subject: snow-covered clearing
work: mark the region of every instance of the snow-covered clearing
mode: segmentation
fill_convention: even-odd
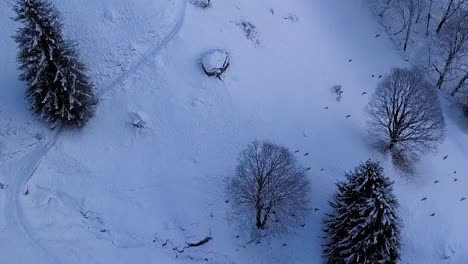
[[[423,156],[415,175],[407,176],[394,169],[389,159],[370,147],[366,132],[366,115],[363,109],[381,76],[395,66],[408,66],[370,12],[364,1],[335,0],[295,1],[267,0],[213,0],[211,8],[201,9],[182,0],[150,0],[54,1],[65,17],[65,33],[77,40],[101,101],[91,122],[81,131],[49,130],[29,113],[23,99],[24,85],[18,81],[15,58],[16,48],[11,38],[17,25],[12,21],[11,0],[2,0],[0,4],[0,85],[0,183],[6,185],[0,191],[0,263],[201,263],[321,263],[321,222],[335,189],[334,183],[361,161],[371,158],[382,161],[388,175],[396,182],[395,190],[401,204],[401,214],[404,222],[402,263],[445,263],[462,264],[468,262],[468,201],[460,201],[468,195],[468,137],[460,119],[443,99],[448,136],[436,154]],[[229,207],[224,198],[224,179],[233,173],[237,155],[253,139],[268,139],[299,151],[296,155],[310,171],[312,208],[309,217],[296,233],[247,244],[249,237],[229,219]],[[207,77],[200,64],[202,55],[213,49],[226,49],[232,57],[231,66],[221,80]],[[238,25],[244,21],[251,23],[256,31],[254,43]],[[339,83],[343,88],[342,99],[338,103],[329,88]],[[214,238],[201,247],[183,249],[186,244],[198,242],[208,236]]]

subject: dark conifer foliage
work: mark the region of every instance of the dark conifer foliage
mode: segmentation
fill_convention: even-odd
[[[355,171],[346,175],[347,181],[337,183],[338,192],[332,204],[333,212],[326,217],[324,230],[326,243],[323,252],[328,264],[395,264],[399,258],[400,244],[400,225],[398,213],[398,202],[392,191],[392,182],[384,175],[383,168],[376,162],[369,161],[358,166]]]
[[[62,33],[61,17],[58,10],[47,0],[19,0],[13,9],[17,15],[15,19],[24,25],[18,30],[14,38],[19,48],[18,59],[22,73],[19,78],[27,83],[26,99],[31,103],[31,107],[41,118],[54,125],[62,124],[68,126],[83,126],[92,115],[95,102],[92,85],[85,72],[85,67],[79,59],[75,45],[70,41],[65,40]]]

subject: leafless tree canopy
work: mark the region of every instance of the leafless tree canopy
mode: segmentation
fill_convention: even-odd
[[[241,217],[247,226],[255,226],[257,230],[273,233],[283,232],[293,227],[298,225],[305,216],[308,210],[308,193],[310,185],[309,181],[306,176],[305,169],[299,165],[293,154],[286,148],[267,142],[262,142],[254,141],[248,145],[246,149],[239,155],[235,176],[229,181],[227,191],[229,200],[234,210],[235,214]]]
[[[435,90],[424,78],[424,74],[416,69],[402,69],[394,68],[391,73],[380,82],[368,106],[368,112],[371,118],[369,124],[372,132],[378,136],[378,138],[385,141],[389,150],[396,150],[412,154],[414,159],[421,153],[435,148],[444,136],[444,129],[445,125],[437,94]]]
[[[438,57],[440,57],[441,67],[434,64],[433,66],[438,74],[439,78],[436,86],[441,89],[443,84],[449,77],[453,78],[458,76],[462,76],[466,75],[466,68],[467,64],[466,61],[468,54],[468,10],[464,9],[459,9],[457,13],[448,21],[441,32],[437,35],[436,42],[438,49]],[[460,90],[463,85],[464,81],[463,77],[461,77],[462,83],[460,87],[457,86],[451,93],[453,95]]]

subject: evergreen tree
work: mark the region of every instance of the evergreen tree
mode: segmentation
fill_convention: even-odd
[[[333,209],[333,213],[328,215],[325,221],[325,239],[324,254],[329,264],[395,264],[399,258],[400,244],[400,224],[398,214],[398,202],[393,193],[392,182],[384,174],[383,169],[377,162],[368,161],[358,166],[354,171],[346,175],[347,181],[337,183],[338,191],[334,201],[330,203]]]
[[[14,38],[19,47],[18,59],[22,73],[19,78],[26,82],[28,86],[26,93],[27,100],[31,103],[31,107],[34,112],[38,113],[40,117],[54,125],[59,124],[70,126],[83,126],[92,115],[94,106],[96,102],[93,95],[92,86],[85,72],[85,67],[80,61],[74,44],[63,37],[61,19],[58,11],[48,0],[19,0],[13,9],[17,15],[15,20],[23,23],[23,27],[18,30]]]

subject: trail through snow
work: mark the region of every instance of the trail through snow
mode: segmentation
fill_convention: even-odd
[[[15,237],[24,237],[27,243],[39,250],[47,261],[46,263],[61,263],[34,235],[34,231],[29,227],[28,222],[24,215],[20,202],[20,197],[27,192],[27,183],[34,174],[39,166],[43,158],[56,143],[61,134],[65,130],[61,127],[57,127],[51,138],[45,139],[44,143],[40,144],[16,162],[11,162],[6,166],[13,167],[6,170],[13,172],[6,177],[7,184],[4,215],[8,215],[6,227],[9,231],[19,234],[24,234]],[[100,97],[109,92],[114,88],[120,85],[130,76],[136,73],[138,69],[146,64],[153,58],[171,41],[181,28],[184,22],[185,12],[187,4],[187,0],[174,0],[173,4],[177,9],[176,21],[174,26],[157,45],[147,51],[137,60],[131,64],[129,68],[103,88],[97,91],[96,95]]]

